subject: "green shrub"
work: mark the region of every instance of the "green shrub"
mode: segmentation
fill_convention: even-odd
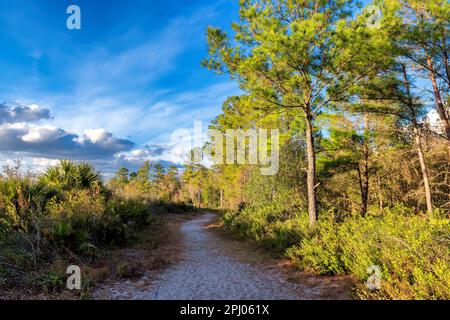
[[[140,190],[133,196],[125,195],[125,192],[112,192],[105,187],[100,174],[90,164],[62,161],[58,165],[50,168],[42,175],[35,177],[30,175],[22,176],[18,170],[6,177],[0,176],[0,286],[14,285],[18,284],[46,290],[57,290],[61,288],[61,279],[66,277],[64,267],[55,272],[51,268],[55,262],[68,257],[72,260],[75,256],[81,261],[97,256],[106,248],[122,245],[134,237],[137,230],[153,222],[155,215],[170,212],[182,212],[193,211],[193,204],[175,203],[157,201]],[[89,284],[88,279],[83,285],[83,295]]]
[[[223,219],[226,225],[242,237],[252,239],[258,242],[266,248],[275,250],[281,252],[294,245],[299,243],[301,240],[309,231],[307,227],[308,223],[308,218],[304,215],[296,215],[290,214],[278,207],[270,206],[263,206],[256,208],[247,207],[236,213],[229,212],[223,215]]]
[[[359,280],[357,294],[362,298],[421,299],[450,299],[450,220],[441,212],[437,212],[430,217],[415,215],[411,209],[401,205],[385,210],[382,215],[370,215],[365,218],[357,216],[349,216],[344,219],[336,219],[332,212],[323,212],[315,227],[310,229],[306,215],[289,216],[274,205],[247,209],[234,213],[225,213],[223,219],[227,227],[243,237],[253,239],[266,248],[283,252],[300,268],[312,269],[321,274],[350,274]],[[367,270],[371,266],[378,266],[382,273],[382,288],[378,291],[370,291],[363,286],[369,275]]]
[[[32,274],[32,276],[28,277],[27,281],[31,287],[37,287],[40,291],[42,288],[45,292],[54,291],[58,290],[64,287],[65,283],[65,276],[57,273],[53,271],[49,271],[37,274]]]
[[[130,199],[123,200],[117,199],[112,199],[108,204],[108,214],[112,217],[116,217],[120,219],[123,224],[127,224],[131,222],[135,223],[139,225],[143,225],[148,224],[150,218],[152,214],[151,205],[144,202],[140,200]]]
[[[287,249],[286,253],[288,257],[294,260],[299,267],[304,268],[312,268],[320,274],[336,274],[344,272],[343,265],[341,259],[338,235],[333,221],[329,219],[319,221],[315,229],[310,232],[309,237],[305,237],[295,246]]]

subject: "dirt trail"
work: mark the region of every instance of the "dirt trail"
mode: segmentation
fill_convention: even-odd
[[[288,281],[285,273],[276,268],[270,268],[263,263],[252,263],[243,259],[225,244],[226,240],[207,228],[206,226],[215,221],[217,215],[209,213],[183,223],[180,229],[183,243],[183,248],[179,262],[171,266],[155,277],[148,274],[136,281],[129,280],[102,287],[94,294],[94,298],[119,299],[172,300],[188,300],[192,299],[205,300],[211,299],[236,300],[245,299],[252,300],[283,299],[287,300],[306,299],[341,298],[349,298],[344,294],[338,292],[336,297],[327,295],[326,290],[336,291],[331,283],[326,284],[319,280],[315,282],[307,281],[303,285],[296,282]],[[252,256],[252,251],[247,253]]]

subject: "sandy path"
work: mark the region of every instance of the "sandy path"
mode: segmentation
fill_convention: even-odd
[[[183,249],[180,261],[165,270],[149,283],[145,276],[137,282],[128,280],[102,289],[102,297],[111,299],[178,300],[196,299],[200,300],[217,299],[246,299],[251,300],[284,299],[288,300],[321,298],[323,287],[315,285],[300,285],[286,280],[284,275],[278,270],[265,268],[258,264],[249,264],[244,262],[225,246],[223,239],[204,227],[215,220],[216,215],[209,213],[183,223],[180,229],[183,239]],[[108,292],[107,297],[104,292]],[[100,294],[96,294],[98,299]]]

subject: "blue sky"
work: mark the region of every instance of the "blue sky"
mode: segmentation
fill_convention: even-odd
[[[164,160],[178,162],[173,156],[170,136],[173,131],[180,128],[192,128],[196,119],[206,124],[220,112],[220,107],[225,98],[238,92],[237,86],[224,77],[220,77],[200,66],[201,60],[206,57],[205,29],[210,25],[228,29],[232,21],[237,20],[237,1],[179,0],[164,1],[148,0],[96,0],[43,0],[39,1],[17,0],[0,0],[0,7],[0,147],[1,161],[21,157],[25,163],[33,168],[42,168],[60,158],[73,158],[90,160],[108,174],[121,165],[135,166],[145,160]],[[81,30],[66,29],[67,6],[77,4],[81,10]]]

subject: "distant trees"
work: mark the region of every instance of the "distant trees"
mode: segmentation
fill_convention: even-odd
[[[224,204],[227,195],[233,196],[236,188],[234,180],[226,183],[226,174],[222,175],[214,168],[209,169],[203,165],[197,164],[187,163],[180,169],[174,166],[166,167],[158,163],[154,164],[146,162],[138,169],[136,174],[130,173],[128,169],[124,168],[120,168],[112,179],[108,182],[108,186],[112,188],[117,193],[123,196],[127,195],[135,197],[137,196],[157,201],[192,204],[199,208],[205,207],[214,208],[219,208],[222,198],[222,204]]]
[[[109,186],[118,192],[125,194],[138,195],[150,199],[158,199],[166,201],[175,201],[180,189],[179,181],[177,177],[178,171],[176,167],[171,167],[168,171],[161,165],[157,163],[153,165],[148,161],[145,161],[143,165],[135,172],[130,172],[127,168],[123,167],[119,169],[109,182]]]
[[[124,167],[121,167],[116,174],[116,178],[118,183],[122,184],[126,184],[129,180],[130,177],[129,176],[130,173],[128,169]]]
[[[207,168],[201,165],[197,164],[187,164],[184,170],[181,180],[184,186],[188,196],[193,204],[194,203],[196,207],[201,208],[202,206],[202,195],[204,195],[205,187],[208,181],[207,176]]]

